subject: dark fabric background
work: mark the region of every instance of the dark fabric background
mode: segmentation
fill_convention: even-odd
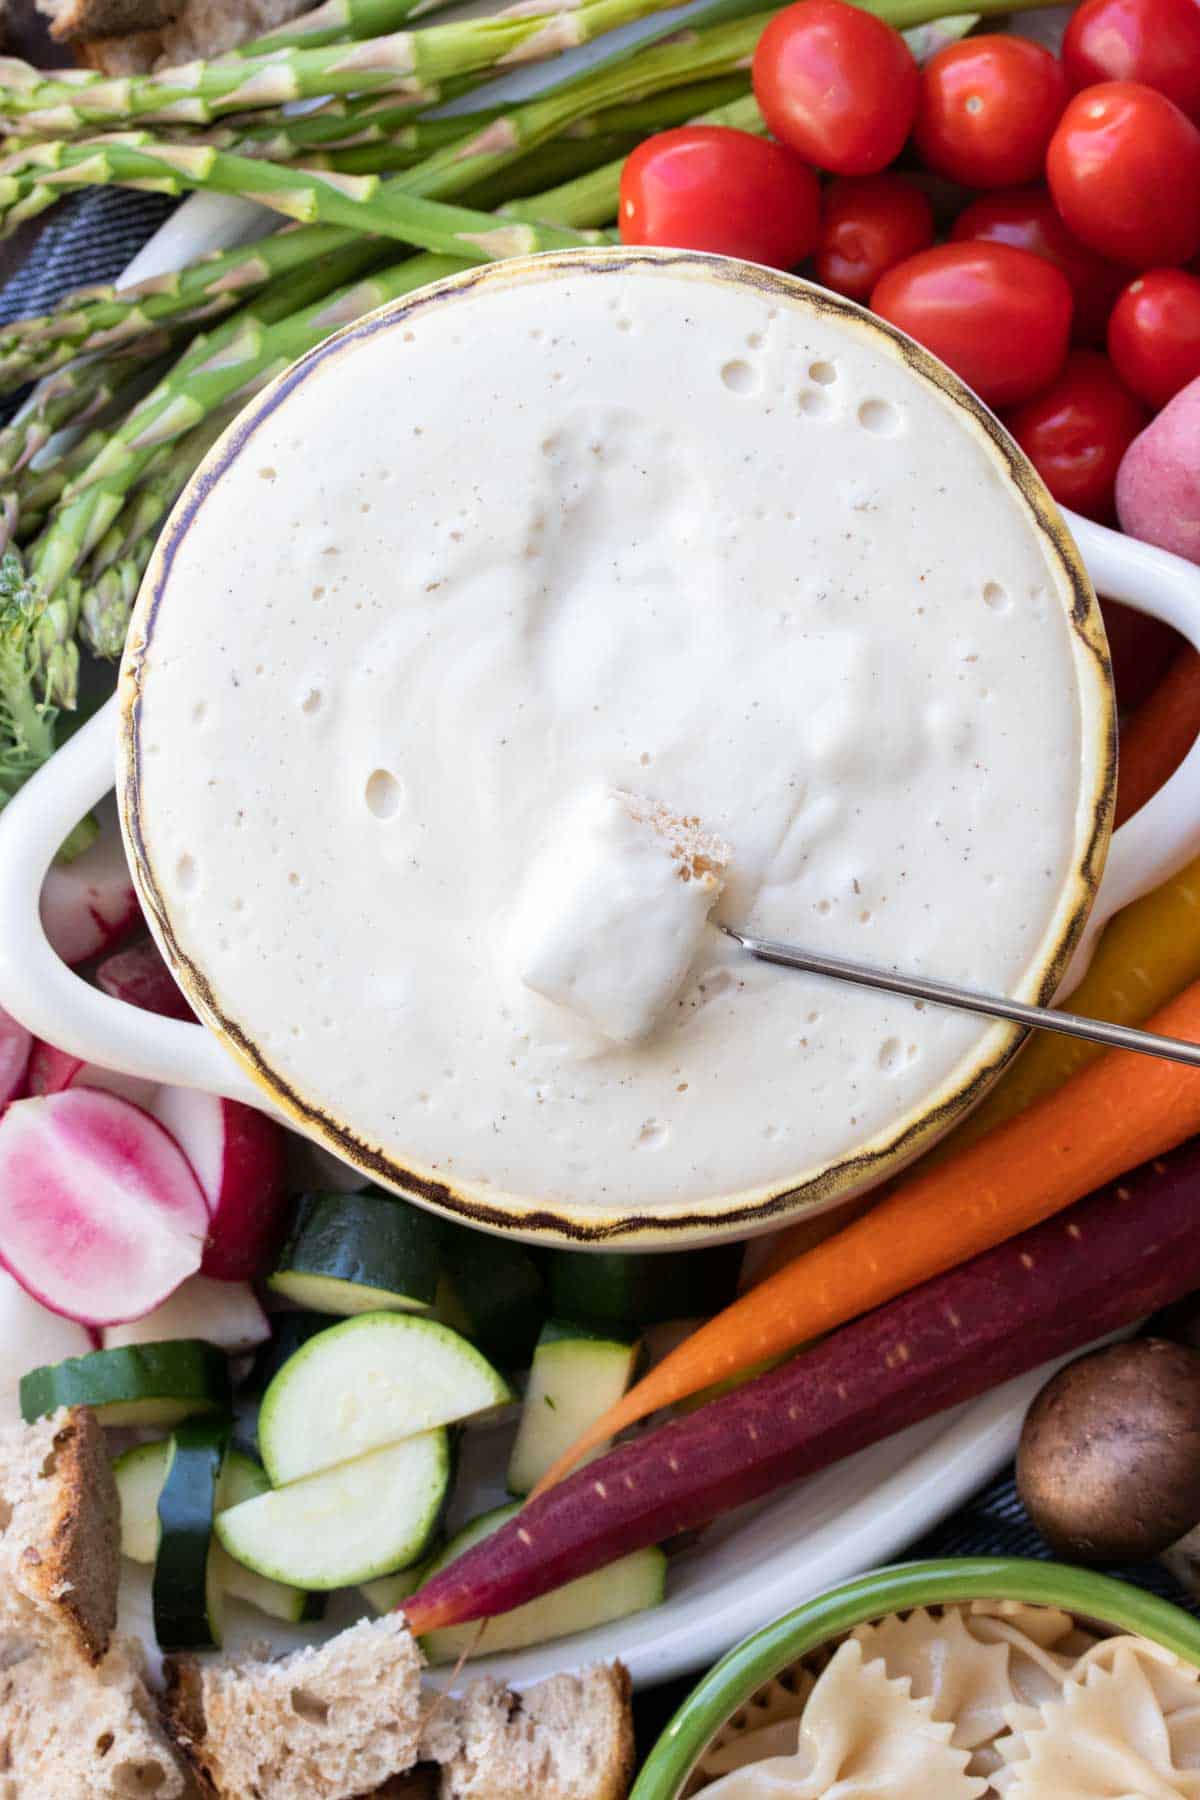
[[[64,291],[81,284],[114,279],[177,203],[160,197],[112,190],[83,195],[61,204],[0,290],[0,324],[13,317],[48,309]],[[912,1547],[911,1557],[986,1554],[1044,1557],[1049,1553],[1023,1513],[1009,1469]],[[691,1683],[672,1683],[638,1699],[638,1734],[644,1749],[649,1747]],[[1111,1571],[1173,1600],[1194,1607],[1163,1568],[1151,1565],[1142,1568]]]

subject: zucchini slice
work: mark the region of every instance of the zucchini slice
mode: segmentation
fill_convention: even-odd
[[[583,1326],[552,1319],[544,1326],[535,1351],[506,1482],[511,1493],[527,1495],[552,1465],[575,1443],[581,1434],[626,1392],[638,1358],[639,1342]]]
[[[212,1346],[195,1339],[105,1349],[30,1371],[20,1382],[21,1415],[29,1423],[62,1407],[90,1406],[104,1426],[170,1427],[192,1415],[226,1411],[230,1402],[230,1378],[226,1357]]]
[[[170,1442],[166,1478],[157,1502],[160,1536],[152,1589],[155,1631],[160,1647],[166,1651],[219,1647],[223,1637],[223,1599],[210,1556],[216,1512],[218,1482],[229,1439],[229,1420],[197,1419],[181,1423]]]
[[[171,1457],[171,1439],[165,1439],[132,1447],[114,1460],[113,1469],[120,1505],[120,1546],[122,1555],[141,1564],[153,1564],[157,1556],[160,1533],[158,1503],[165,1481]]]
[[[437,1428],[245,1501],[219,1516],[217,1523],[218,1540],[231,1557],[259,1574],[294,1587],[323,1591],[362,1584],[417,1561],[436,1530],[449,1487],[451,1460],[447,1431]]]
[[[307,1310],[271,1314],[272,1338],[258,1350],[243,1388],[249,1395],[261,1395],[285,1363],[316,1334],[329,1328],[337,1322],[332,1315]]]
[[[642,1549],[489,1621],[481,1636],[477,1622],[428,1633],[420,1642],[430,1664],[451,1663],[466,1655],[489,1655],[523,1648],[587,1630],[662,1603],[667,1561],[661,1549]],[[465,1526],[425,1571],[426,1580],[516,1515],[519,1504],[490,1511]]]
[[[257,1433],[262,1459],[273,1486],[277,1488],[435,1428],[500,1407],[513,1398],[509,1385],[475,1347],[443,1324],[411,1314],[383,1312],[355,1317],[318,1334],[284,1365],[264,1394]],[[388,1572],[402,1565],[399,1557],[379,1572]]]
[[[666,1254],[551,1251],[546,1262],[552,1315],[635,1328],[680,1317],[708,1315],[719,1311],[734,1298],[744,1250],[741,1244],[722,1244],[699,1250]]]
[[[121,1509],[121,1551],[127,1558],[145,1565],[156,1562],[161,1534],[158,1506],[172,1457],[172,1440],[167,1439],[134,1447],[116,1459],[114,1469]],[[271,1581],[238,1564],[214,1541],[210,1546],[208,1578],[223,1595],[236,1597],[271,1617],[290,1623],[301,1623],[323,1617],[325,1597]],[[232,1445],[226,1452],[218,1478],[215,1502],[216,1514],[269,1490],[269,1482],[260,1464]]]
[[[325,1596],[269,1579],[236,1562],[218,1542],[214,1542],[210,1553],[214,1564],[214,1579],[223,1592],[248,1604],[270,1617],[294,1624],[317,1620],[324,1616]],[[270,1483],[261,1465],[239,1448],[230,1447],[222,1466],[217,1493],[217,1516],[233,1507],[270,1491]]]
[[[406,1598],[418,1591],[430,1572],[434,1559],[430,1557],[412,1565],[408,1568],[360,1585],[360,1590],[376,1614],[383,1615],[398,1608]]]
[[[358,1194],[304,1194],[296,1205],[289,1236],[266,1285],[291,1301],[318,1312],[347,1316],[386,1310],[425,1312],[432,1310],[437,1288],[439,1260],[437,1224],[431,1216],[375,1188]]]
[[[463,1334],[504,1368],[527,1367],[548,1307],[545,1285],[533,1257],[522,1246],[442,1221],[442,1274],[437,1297],[437,1314],[447,1325]]]

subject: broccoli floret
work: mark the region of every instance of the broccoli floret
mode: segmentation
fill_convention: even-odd
[[[46,601],[28,575],[19,552],[9,547],[0,556],[0,805],[6,800],[54,753],[55,723],[60,708],[74,708],[77,696],[78,653],[72,639],[69,602]]]

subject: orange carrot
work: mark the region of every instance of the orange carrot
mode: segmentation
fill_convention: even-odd
[[[1135,1166],[1163,1154],[1200,1130],[1200,1070],[1128,1052],[1109,1052],[1051,1094],[951,1159],[903,1179],[869,1213],[782,1267],[688,1338],[589,1429],[547,1475],[535,1493],[555,1484],[590,1450],[650,1413],[802,1344],[1031,1227]],[[1150,1029],[1200,1043],[1200,981],[1155,1014]]]
[[[1122,726],[1115,817],[1117,826],[1139,810],[1170,777],[1200,734],[1200,652],[1188,645],[1177,654],[1167,673],[1148,698]]]

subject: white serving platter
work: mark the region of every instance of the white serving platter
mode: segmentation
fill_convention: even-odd
[[[742,1638],[825,1588],[895,1557],[983,1484],[1013,1455],[1025,1409],[1048,1372],[1044,1369],[871,1448],[712,1529],[671,1561],[666,1601],[660,1608],[530,1650],[472,1660],[470,1675],[493,1674],[516,1686],[599,1660],[621,1658],[639,1687],[679,1677],[712,1663]],[[187,200],[146,245],[120,278],[127,283],[174,269],[206,252],[250,241],[273,224],[273,215],[245,202],[199,194]],[[469,1434],[455,1493],[455,1524],[501,1502],[508,1437],[495,1431]],[[323,1628],[287,1628],[231,1604],[227,1643],[231,1647],[265,1639],[280,1651],[321,1638]],[[148,1572],[127,1565],[122,1592],[122,1627],[141,1636],[155,1654]],[[663,14],[572,54],[571,61],[581,68],[617,46],[663,30]],[[521,98],[547,80],[544,70],[530,66],[486,89],[487,98]],[[324,1631],[368,1612],[351,1594],[332,1605]],[[1027,15],[1023,30],[1034,36],[1055,36],[1063,14]],[[459,10],[491,10],[486,3]],[[680,21],[694,9],[680,8]]]

